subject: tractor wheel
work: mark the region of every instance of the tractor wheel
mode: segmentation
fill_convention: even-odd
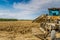
[[[51,32],[51,40],[55,40],[56,38],[56,32],[57,31],[53,30]]]
[[[59,27],[59,33],[60,31],[60,25]]]

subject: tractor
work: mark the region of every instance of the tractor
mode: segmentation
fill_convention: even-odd
[[[55,40],[56,38],[56,32],[60,32],[60,8],[48,8],[49,14],[44,14],[40,16],[34,20],[32,21],[35,22],[40,23],[40,29],[45,35],[45,39],[50,33],[51,40]]]

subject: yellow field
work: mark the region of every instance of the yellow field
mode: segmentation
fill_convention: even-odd
[[[16,32],[20,31],[18,32],[23,31],[28,31],[26,30],[31,31],[31,27],[38,27],[40,25],[37,23],[32,23],[32,21],[1,21],[0,24],[0,30],[2,31],[6,31],[11,32],[12,31]]]
[[[39,23],[32,23],[32,21],[0,21],[0,40],[41,40],[41,39],[35,36],[34,33],[37,34],[44,34],[39,30],[39,28],[40,27]],[[60,37],[60,33],[58,34],[57,32],[57,36]],[[49,38],[48,38],[49,40],[51,39]],[[45,35],[43,35],[43,36],[44,36]]]
[[[38,28],[39,26],[39,24],[37,23],[32,23],[32,21],[0,21],[0,40],[40,40],[40,39],[34,36],[32,32],[32,28]]]

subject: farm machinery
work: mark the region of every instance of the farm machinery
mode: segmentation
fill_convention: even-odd
[[[42,35],[45,36],[45,38],[48,37],[49,34],[51,38],[51,40],[55,40],[56,36],[56,32],[60,32],[60,8],[48,8],[49,12],[49,14],[44,14],[40,16],[34,20],[32,21],[35,22],[40,23],[40,30],[46,35]],[[44,38],[43,40],[45,40]],[[41,37],[41,36],[40,35],[40,37]]]

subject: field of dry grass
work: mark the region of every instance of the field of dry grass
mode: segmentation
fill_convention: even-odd
[[[32,21],[0,21],[0,40],[42,40],[38,38],[36,36],[34,36],[34,33],[36,33],[36,34],[42,34],[42,32],[39,29],[40,26],[39,26],[39,23],[32,23]],[[60,34],[57,34],[57,36],[60,35]],[[49,40],[50,40],[50,37]],[[59,37],[60,37],[60,36]]]
[[[38,23],[32,23],[32,21],[0,21],[0,40],[40,40],[40,39],[34,36],[32,32],[32,28],[36,28],[37,27],[38,29],[39,25]]]

